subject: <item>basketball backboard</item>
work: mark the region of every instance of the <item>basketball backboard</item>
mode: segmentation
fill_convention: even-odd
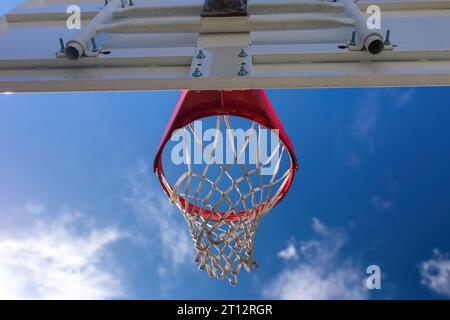
[[[204,0],[68,0],[27,0],[0,19],[0,92],[29,92],[131,90],[202,89],[387,86],[450,85],[450,0],[361,0],[355,4],[352,0],[251,0],[243,7],[235,6],[231,15],[206,12]],[[369,5],[377,5],[381,10],[381,29],[369,30],[365,24]],[[75,23],[73,4],[81,10],[81,29],[69,29],[67,23]]]

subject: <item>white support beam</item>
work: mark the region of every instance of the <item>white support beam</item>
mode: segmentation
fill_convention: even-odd
[[[378,4],[382,10],[382,29],[377,31],[381,39],[390,29],[392,46],[376,55],[348,46],[357,21],[346,12],[343,2],[281,0],[253,0],[248,3],[249,17],[199,18],[203,1],[171,2],[156,0],[140,6],[122,8],[117,6],[98,24],[91,24],[101,11],[97,0],[85,0],[81,3],[84,28],[81,32],[65,28],[65,8],[78,0],[41,0],[32,5],[19,7],[0,19],[0,92],[98,91],[135,90],[266,88],[393,86],[419,86],[450,85],[450,0],[372,0],[360,0],[357,5],[362,15],[369,4]],[[66,43],[81,36],[88,49],[93,36],[104,51],[92,56],[70,61],[59,54],[59,38],[63,38]],[[248,72],[245,76],[238,75],[242,62]],[[204,50],[206,58],[198,60],[199,50]],[[242,48],[248,55],[244,58],[237,57]],[[193,77],[196,67],[201,69],[201,76]]]
[[[289,30],[308,29],[326,29],[350,26],[354,26],[354,20],[350,18],[333,17],[314,13],[299,13],[295,14],[258,15],[247,17],[229,17],[211,18],[189,17],[178,17],[169,19],[165,18],[137,18],[115,23],[99,25],[96,32],[127,34],[158,33],[178,33],[182,32],[203,33],[221,33],[224,29],[228,33],[237,33],[257,31]]]
[[[250,1],[248,9],[251,15],[264,14],[290,13],[307,12],[341,12],[343,8],[342,4],[333,2],[309,0],[285,1],[262,2]],[[117,19],[139,17],[196,16],[200,15],[202,7],[200,3],[196,4],[183,4],[177,3],[172,5],[166,1],[161,4],[158,4],[120,8],[115,11],[113,16]],[[383,12],[400,11],[442,10],[450,10],[450,0],[409,0],[407,1],[384,1],[358,2],[357,5],[363,12],[371,4],[378,4]],[[6,15],[8,22],[28,22],[51,21],[63,21],[68,17],[64,7],[60,9],[48,11],[35,9],[20,9],[10,12]],[[83,19],[92,19],[99,11],[90,8],[83,11]]]

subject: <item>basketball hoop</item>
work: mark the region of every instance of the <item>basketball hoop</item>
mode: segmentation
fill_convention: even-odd
[[[289,189],[298,166],[292,144],[275,112],[263,90],[233,90],[231,91],[183,91],[156,154],[154,162],[154,169],[166,194],[172,203],[178,207],[187,222],[197,253],[194,261],[199,264],[199,269],[206,269],[211,278],[226,279],[233,285],[237,284],[239,271],[243,267],[249,273],[258,265],[253,256],[255,233],[261,218],[283,199]],[[195,170],[191,160],[190,147],[185,147],[186,168],[175,180],[169,181],[164,172],[162,156],[164,149],[174,133],[183,130],[184,135],[191,134],[201,150],[206,150],[202,140],[195,128],[194,121],[215,117],[214,127],[215,133],[214,143],[208,155],[210,161],[203,164],[200,170]],[[245,143],[238,149],[233,137],[229,136],[234,163],[228,164],[218,163],[214,158],[217,148],[217,142],[221,128],[225,128],[229,134],[231,130],[231,117],[245,118],[251,123]],[[277,134],[279,141],[266,161],[262,161],[261,152],[261,132],[265,128]],[[239,157],[249,149],[251,139],[257,139],[256,163],[249,165],[238,161]],[[263,177],[262,170],[269,161],[273,161],[275,155],[278,155],[273,171],[268,177]],[[236,199],[232,199],[232,193],[237,195]],[[281,163],[287,163],[284,169]],[[202,194],[201,189],[207,189]]]

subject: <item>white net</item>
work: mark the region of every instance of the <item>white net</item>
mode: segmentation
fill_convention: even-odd
[[[214,141],[207,151],[208,160],[199,168],[192,165],[188,135],[192,135],[202,152],[206,150],[201,138],[192,123],[179,130],[184,130],[186,170],[183,170],[172,188],[164,176],[162,181],[170,192],[170,201],[177,205],[186,220],[196,248],[195,262],[199,264],[199,270],[206,270],[211,278],[226,279],[234,286],[238,281],[238,275],[243,266],[248,273],[258,266],[253,256],[256,230],[262,217],[277,204],[282,196],[282,191],[293,172],[290,156],[281,140],[272,146],[270,153],[262,161],[261,146],[261,131],[264,127],[253,121],[247,132],[244,143],[238,147],[231,129],[229,116],[216,116]],[[220,139],[222,118],[225,123],[224,127],[234,161],[230,164],[219,163],[214,157],[220,146]],[[252,165],[239,160],[252,144],[257,147],[250,152],[256,153],[256,161]],[[269,174],[261,170],[270,162],[275,162]],[[288,168],[280,170],[283,164]]]

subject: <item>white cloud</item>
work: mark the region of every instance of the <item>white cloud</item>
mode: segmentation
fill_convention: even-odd
[[[363,163],[365,156],[372,154],[385,135],[385,125],[390,126],[389,119],[384,119],[388,111],[400,112],[402,108],[411,105],[414,99],[415,92],[415,88],[396,88],[394,89],[387,89],[371,91],[364,95],[357,101],[357,109],[354,118],[351,122],[350,127],[351,140],[349,142],[349,147],[346,151],[347,164],[353,167],[358,167]]]
[[[278,255],[278,257],[283,258],[281,259],[288,260],[297,259],[298,257],[296,248],[294,243],[290,242],[287,247],[279,252]]]
[[[371,200],[371,203],[374,208],[380,210],[386,210],[391,208],[392,206],[392,202],[389,200],[384,199],[377,196],[373,196]]]
[[[317,218],[313,218],[312,221],[313,221],[312,225],[312,229],[318,234],[324,236],[328,236],[329,234],[328,228]]]
[[[43,213],[46,209],[45,205],[44,205],[40,203],[30,202],[26,204],[23,209],[24,213],[35,215],[37,215]]]
[[[131,189],[131,195],[125,199],[132,208],[138,223],[126,232],[114,227],[97,228],[95,220],[82,212],[64,209],[51,216],[47,206],[38,202],[30,202],[0,214],[3,218],[0,227],[0,299],[107,299],[124,297],[126,293],[120,268],[115,262],[108,246],[121,239],[125,238],[148,249],[152,258],[156,261],[155,270],[164,280],[172,279],[182,264],[193,259],[194,253],[194,246],[188,234],[188,229],[176,207],[172,206],[159,190],[154,190],[148,186],[149,179],[147,167],[141,164],[129,178]],[[171,283],[161,283],[167,288]]]
[[[448,256],[443,254],[438,250],[434,248],[433,253],[433,257],[427,261],[423,261],[420,266],[421,279],[421,283],[436,293],[444,295],[450,298],[450,260]]]
[[[363,101],[363,105],[359,108],[354,122],[352,131],[355,138],[357,138],[360,142],[364,144],[368,151],[371,152],[374,150],[375,146],[374,136],[377,128],[379,115],[379,108],[382,106],[377,103],[379,96],[374,94],[369,94]]]
[[[341,260],[339,256],[341,249],[347,240],[346,234],[338,230],[330,229],[323,224],[317,219],[313,219],[312,229],[320,236],[320,239],[301,242],[299,247],[300,257],[300,261],[285,269],[263,289],[263,294],[266,298],[279,299],[361,299],[369,298],[365,285],[364,276],[360,268],[356,267],[354,262],[350,260]]]
[[[41,216],[37,219],[28,218],[22,221],[15,221],[21,228],[13,228],[3,225],[0,237],[0,299],[105,299],[123,296],[123,288],[120,280],[113,271],[112,261],[106,249],[108,245],[118,240],[123,236],[116,228],[97,229],[86,226],[85,220],[80,213],[75,214],[66,210],[50,221]],[[33,213],[41,213],[45,210],[43,205],[27,205],[22,208]]]
[[[181,214],[176,207],[171,204],[168,199],[161,194],[160,190],[155,190],[149,186],[149,180],[148,175],[150,171],[142,160],[136,169],[130,176],[128,180],[131,188],[131,195],[124,200],[129,204],[133,210],[140,225],[144,227],[150,236],[146,236],[144,241],[150,241],[144,245],[150,246],[153,251],[159,251],[162,259],[157,267],[158,274],[163,277],[169,274],[179,266],[192,259],[194,254],[193,249],[194,245],[188,234],[188,228],[185,224]]]
[[[402,108],[410,104],[414,97],[415,92],[415,88],[402,88],[401,92],[398,89],[394,91],[390,94],[395,96],[389,98],[394,101],[397,108]]]

